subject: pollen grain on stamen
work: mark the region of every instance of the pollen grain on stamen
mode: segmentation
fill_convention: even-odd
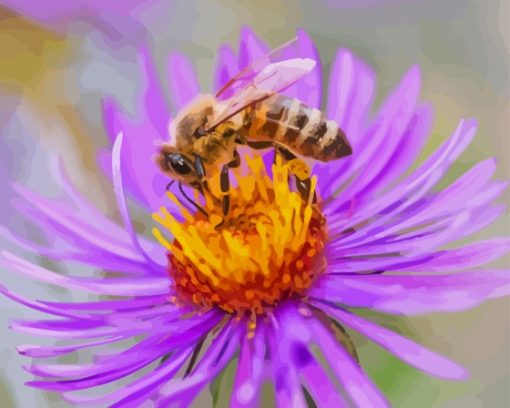
[[[288,168],[278,157],[272,168],[272,180],[267,174],[262,159],[246,157],[247,168],[246,175],[237,169],[233,173],[237,184],[230,190],[231,204],[230,212],[224,220],[216,200],[206,197],[204,206],[209,216],[200,213],[192,214],[181,205],[176,197],[169,193],[169,197],[181,212],[181,221],[164,208],[152,216],[160,227],[153,229],[154,236],[168,250],[169,270],[178,300],[183,303],[192,303],[202,309],[217,307],[231,314],[252,316],[263,314],[280,302],[290,298],[303,297],[313,281],[324,269],[325,260],[323,253],[326,231],[325,221],[318,204],[303,201],[300,195],[290,188]],[[313,179],[311,197],[317,183]],[[209,185],[217,185],[213,177]]]

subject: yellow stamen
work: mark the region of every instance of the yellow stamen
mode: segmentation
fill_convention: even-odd
[[[233,170],[237,186],[230,191],[231,208],[227,217],[223,219],[216,189],[212,188],[214,196],[206,193],[204,206],[208,217],[199,212],[192,214],[169,192],[168,197],[178,208],[185,221],[179,222],[165,207],[152,216],[161,227],[152,229],[154,236],[169,252],[170,266],[169,271],[180,302],[192,302],[201,308],[218,307],[229,313],[253,316],[248,331],[255,331],[256,315],[266,313],[269,308],[288,298],[303,296],[321,269],[317,267],[325,262],[322,252],[326,236],[324,219],[317,204],[312,203],[316,182],[312,177],[310,199],[306,203],[300,195],[289,187],[289,169],[279,156],[272,168],[273,180],[268,177],[261,157],[245,158],[248,168],[248,174],[242,174],[242,170]],[[219,185],[218,175],[214,175],[209,181],[210,186]],[[174,239],[170,240],[163,235],[166,230]]]

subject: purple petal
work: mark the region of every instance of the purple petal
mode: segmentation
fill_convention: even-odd
[[[237,74],[239,70],[239,66],[235,55],[231,47],[225,44],[218,49],[216,62],[216,66],[214,72],[214,92],[218,91],[232,78]],[[233,94],[231,90],[226,90],[222,95],[222,99],[226,99],[232,96]]]
[[[193,344],[209,330],[211,330],[218,322],[217,316],[213,315],[206,316],[194,316],[190,318],[181,320],[176,323],[166,324],[164,328],[157,328],[157,330],[153,330],[150,336],[138,342],[133,346],[119,353],[115,353],[100,357],[95,359],[94,363],[90,364],[71,365],[67,364],[41,365],[32,365],[29,371],[36,375],[46,377],[80,377],[84,378],[112,370],[113,371],[121,364],[126,366],[146,358],[152,359],[156,356],[163,355],[177,346]],[[180,330],[170,335],[174,329]],[[69,325],[66,321],[65,324]]]
[[[127,334],[113,336],[103,339],[85,342],[68,346],[52,346],[30,345],[21,345],[16,348],[19,354],[34,358],[44,358],[60,356],[78,351],[85,348],[108,344],[123,340],[133,336],[134,334],[127,333]]]
[[[32,335],[53,337],[60,339],[76,339],[78,338],[85,339],[123,334],[126,332],[125,328],[121,329],[117,327],[110,326],[105,326],[101,323],[92,321],[56,320],[45,321],[41,320],[32,322],[30,321],[17,321],[15,320],[10,323],[10,329],[20,332],[27,333]]]
[[[335,206],[340,207],[349,201],[354,199],[359,191],[366,187],[378,177],[380,177],[403,137],[410,136],[405,131],[411,120],[420,88],[420,74],[417,68],[413,67],[404,77],[395,91],[390,95],[380,111],[375,121],[375,131],[368,142],[358,152],[354,151],[352,157],[353,165],[342,174],[338,182],[334,183],[333,189],[340,187],[340,183],[354,176],[354,180],[349,185],[335,201]]]
[[[340,382],[356,406],[363,407],[388,407],[390,405],[383,395],[344,348],[322,324],[310,312],[310,318],[300,317],[303,325],[308,328],[313,342],[317,344],[336,377]]]
[[[371,106],[374,95],[376,79],[375,73],[360,60],[349,51],[341,48],[337,53],[331,69],[328,93],[327,112],[328,118],[336,121],[346,134],[354,149],[358,150],[361,132],[364,131],[367,124],[365,122],[367,114]]]
[[[258,326],[253,339],[249,339],[246,335],[244,338],[241,346],[240,355],[234,387],[233,386],[230,407],[255,407],[259,406],[259,401],[265,363],[264,361],[266,349],[265,340],[265,331]]]
[[[484,201],[489,202],[496,198],[499,193],[505,188],[504,183],[497,187],[493,186],[480,191],[490,180],[495,170],[495,164],[493,160],[489,159],[476,165],[453,183],[439,193],[421,210],[413,216],[407,213],[404,221],[385,230],[385,234],[391,234],[397,229],[407,229],[420,223],[429,222],[440,216],[455,212],[456,211],[465,210],[485,204],[485,203],[477,200],[484,198]]]
[[[62,308],[49,305],[44,303],[37,300],[33,300],[13,293],[6,288],[0,284],[0,293],[6,297],[14,301],[32,309],[45,313],[50,314],[57,316],[65,317],[73,319],[76,318],[83,318],[79,314],[73,313],[67,310]]]
[[[326,373],[324,369],[317,362],[315,358],[312,358],[305,366],[300,368],[300,376],[303,380],[305,387],[310,393],[315,403],[320,407],[337,407],[339,408],[348,406],[341,396],[339,392]]]
[[[407,128],[403,132],[397,145],[393,152],[389,157],[380,172],[375,176],[361,190],[356,193],[356,200],[362,201],[368,196],[387,186],[391,182],[404,173],[412,165],[424,146],[431,129],[432,117],[432,111],[428,105],[417,109],[409,121]]]
[[[167,65],[168,72],[169,88],[171,98],[175,112],[177,112],[191,101],[191,99],[201,92],[198,83],[196,74],[193,66],[185,56],[178,52],[174,52],[169,57]],[[166,138],[168,130],[165,128],[165,138]]]
[[[111,313],[113,312],[118,313],[129,312],[139,310],[144,310],[148,308],[152,308],[159,307],[168,303],[169,300],[167,295],[155,296],[133,297],[126,300],[109,300],[85,302],[74,302],[70,303],[45,301],[41,303],[47,305],[64,308],[69,311],[76,311],[80,313],[89,314],[89,313],[98,314]]]
[[[355,57],[350,51],[341,49],[337,54],[330,73],[327,109],[327,117],[337,122],[346,135],[353,148],[353,155],[343,159],[325,164],[318,163],[314,164],[314,171],[318,176],[318,189],[323,197],[328,198],[334,193],[340,177],[357,162],[357,157],[370,140],[370,132],[367,132],[368,122],[367,116],[373,101],[376,77],[374,72],[360,60]]]
[[[115,367],[106,366],[100,373],[75,380],[55,381],[51,382],[37,381],[28,382],[27,385],[49,391],[60,391],[58,392],[78,390],[103,385],[127,376],[139,370],[165,354],[163,350],[159,356],[154,354],[144,353],[133,356],[120,356],[121,358],[117,359]],[[33,366],[30,371],[37,375],[41,375]],[[67,366],[71,368],[72,366]]]
[[[417,272],[447,272],[461,269],[465,269],[485,264],[499,258],[510,251],[510,238],[505,237],[503,238],[496,238],[467,245],[463,247],[452,250],[444,251],[426,262],[421,263],[408,269]]]
[[[142,77],[145,81],[142,93],[138,103],[138,112],[143,113],[143,121],[147,117],[155,130],[160,134],[165,134],[170,116],[168,107],[164,93],[163,88],[159,79],[153,59],[149,50],[145,47],[140,49],[139,56],[143,73]]]
[[[131,383],[127,386],[121,387],[111,393],[105,395],[100,397],[83,396],[70,393],[63,394],[63,397],[70,403],[79,405],[86,404],[106,406],[126,406],[125,404],[132,404],[141,399],[140,403],[146,400],[149,395],[155,392],[159,386],[163,383],[174,377],[177,372],[183,365],[192,352],[192,348],[188,348],[181,352],[174,354],[170,359],[139,379]]]
[[[176,348],[184,346],[189,347],[217,324],[219,319],[213,314],[212,318],[200,317],[183,321],[181,325],[181,329],[169,337],[168,333],[178,328],[169,325],[165,328],[138,342],[133,346],[122,352],[96,358],[94,363],[86,365],[33,365],[27,370],[36,375],[50,378],[69,377],[80,377],[73,380],[63,380],[52,382],[34,382],[29,385],[49,390],[66,391],[83,389],[107,383],[126,376],[138,370]]]
[[[287,96],[297,99],[303,102],[307,105],[314,108],[320,108],[322,84],[322,79],[320,57],[312,40],[306,32],[302,30],[297,30],[297,43],[289,52],[285,54],[285,58],[309,58],[316,61],[314,68],[307,74],[293,85],[281,93]]]
[[[14,330],[40,336],[47,336],[64,339],[84,339],[109,336],[126,335],[130,334],[131,336],[148,331],[161,331],[161,324],[168,328],[182,328],[183,323],[177,319],[183,314],[178,310],[170,314],[155,314],[142,320],[131,319],[127,316],[109,317],[106,321],[98,320],[64,320],[12,321],[10,327]],[[186,324],[193,320],[187,319]]]
[[[329,257],[329,273],[336,274],[347,274],[385,270],[393,271],[398,270],[404,270],[416,272],[446,272],[465,269],[485,264],[498,258],[510,251],[510,238],[495,238],[488,240],[475,243],[451,250],[445,250],[419,256],[404,256],[400,253],[398,256],[390,257],[386,256],[365,258]]]
[[[135,273],[141,275],[145,275],[150,272],[166,274],[166,268],[149,269],[146,263],[137,262],[120,257],[114,256],[105,252],[99,256],[100,252],[96,249],[85,246],[78,248],[70,248],[71,245],[57,245],[56,240],[50,244],[55,248],[48,248],[44,246],[33,243],[18,236],[0,226],[0,236],[4,238],[9,242],[19,248],[30,252],[59,261],[73,261],[104,269],[120,271],[123,273]]]
[[[394,223],[394,226],[399,224],[401,229],[407,228],[417,222],[421,222],[431,220],[441,215],[466,208],[465,203],[472,204],[468,201],[485,186],[490,180],[495,171],[495,165],[494,160],[490,159],[479,163],[442,191],[434,195],[432,199],[427,202],[423,209],[419,208],[413,218],[408,211],[403,218],[403,223]],[[374,237],[375,229],[379,227],[385,234],[389,234],[387,226],[382,227],[381,219],[376,222],[371,223],[369,228],[354,234],[344,241],[344,245],[352,241],[358,241],[357,236],[361,234],[368,236],[372,239],[378,237]],[[405,207],[400,207],[400,211],[408,209],[410,200]],[[383,220],[388,221],[388,215]],[[416,202],[416,195],[414,200]]]
[[[146,208],[155,212],[161,205],[161,199],[164,194],[168,181],[158,168],[153,158],[157,152],[156,141],[167,137],[168,132],[166,128],[163,133],[158,131],[148,120],[129,118],[125,115],[113,100],[106,99],[103,103],[103,112],[105,125],[113,142],[121,131],[124,135],[124,156],[130,160],[126,160],[127,165],[124,171],[124,184],[127,190]],[[106,174],[111,176],[111,154],[103,151],[98,156],[99,164]]]
[[[463,368],[449,360],[423,347],[411,340],[359,317],[338,308],[327,306],[318,302],[312,303],[340,322],[360,332],[405,362],[430,375],[452,380],[462,380],[466,378],[467,374]]]
[[[43,282],[67,288],[114,296],[138,296],[171,295],[170,282],[168,278],[157,278],[147,277],[143,279],[123,279],[119,278],[97,279],[72,278],[57,274],[18,257],[6,251],[0,252],[0,260],[6,267],[15,269],[18,272],[30,278]]]
[[[354,277],[326,276],[318,283],[317,287],[310,291],[310,296],[346,305],[350,307],[364,307],[383,312],[411,315],[434,312],[450,312],[463,310],[477,305],[489,299],[510,295],[510,271],[488,270],[480,271],[426,276],[420,275],[369,275]]]
[[[59,160],[56,167],[57,177],[67,197],[71,198],[73,203],[82,215],[87,219],[92,220],[101,219],[101,223],[108,231],[108,235],[120,240],[126,241],[126,232],[117,224],[108,218],[86,199],[83,196],[76,188],[70,180],[65,170],[62,160]]]
[[[168,306],[137,312],[118,314],[113,313],[96,319],[80,319],[39,321],[12,321],[11,328],[18,331],[41,336],[51,336],[64,339],[69,338],[76,339],[80,338],[84,339],[98,337],[124,335],[132,335],[147,331],[155,332],[162,329],[158,325],[164,324],[166,329],[175,328],[183,329],[185,324],[192,324],[197,318],[187,318],[184,323],[181,319],[183,315],[190,312],[190,310]]]
[[[464,227],[463,234],[464,238],[483,229],[498,219],[504,214],[506,210],[506,205],[501,205],[497,206],[489,205],[491,206],[486,206],[471,212],[471,219],[469,224]]]
[[[352,228],[362,221],[368,220],[377,214],[386,211],[377,222],[381,223],[385,220],[392,218],[394,214],[400,212],[425,196],[428,192],[445,173],[457,157],[470,143],[476,130],[476,122],[471,120],[467,121],[462,120],[452,137],[447,140],[428,160],[395,188],[360,208],[353,207],[350,212],[333,215],[330,220],[330,224],[341,224],[344,229]],[[325,209],[325,214],[332,214],[339,208],[335,201]]]
[[[121,165],[122,149],[123,135],[121,132],[114,143],[112,155],[112,165],[113,185],[119,211],[125,228],[130,238],[132,244],[134,248],[141,256],[147,260],[147,263],[151,265],[151,269],[157,269],[159,265],[156,263],[142,247],[139,241],[138,236],[133,227],[129,213],[126,200],[124,194]]]
[[[464,211],[444,219],[429,226],[423,226],[408,233],[404,233],[390,237],[390,239],[363,245],[358,245],[341,250],[345,256],[367,256],[389,254],[394,254],[400,252],[407,256],[421,256],[437,250],[445,245],[465,236],[464,230],[470,224],[472,217],[468,211]]]
[[[467,236],[472,228],[476,219],[492,206],[492,201],[500,195],[506,187],[506,183],[494,183],[485,190],[470,198],[463,207],[449,213],[443,214],[441,207],[433,207],[437,214],[432,214],[426,210],[430,207],[424,204],[423,211],[418,210],[414,213],[405,213],[400,216],[402,222],[396,222],[392,225],[382,225],[367,233],[362,233],[363,239],[359,239],[354,242],[337,242],[331,246],[341,248],[342,256],[368,255],[397,252],[407,255],[411,253],[415,255],[434,250],[442,245]],[[371,224],[376,227],[379,222],[376,221]]]
[[[232,358],[238,348],[238,344],[241,335],[239,327],[234,327],[231,321],[222,330],[210,346],[192,374],[185,378],[177,380],[171,380],[161,388],[157,399],[159,406],[168,406],[172,404],[189,404],[203,387],[223,369]]]
[[[270,328],[269,335],[270,352],[271,357],[272,369],[274,377],[274,385],[276,397],[277,407],[281,408],[288,407],[301,407],[305,408],[308,406],[304,398],[301,385],[298,376],[298,371],[291,357],[291,343],[296,342],[306,342],[306,337],[300,339],[300,336],[304,334],[305,330],[297,325],[294,318],[288,315],[279,318],[273,322],[273,327]]]
[[[238,65],[242,70],[247,66],[254,61],[259,59],[266,55],[269,51],[269,47],[252,31],[250,27],[245,26],[241,28],[240,36]]]
[[[29,216],[37,221],[50,222],[54,227],[55,231],[62,233],[68,240],[76,245],[76,242],[81,242],[85,245],[94,247],[101,251],[108,252],[114,255],[138,262],[143,262],[144,258],[135,252],[128,240],[128,236],[126,233],[126,240],[116,239],[106,231],[96,225],[92,225],[91,220],[83,220],[78,212],[60,203],[53,202],[19,185],[12,185],[15,191],[24,198],[25,202],[36,209],[36,212],[31,212]]]

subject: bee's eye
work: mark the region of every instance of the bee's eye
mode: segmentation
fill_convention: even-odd
[[[182,155],[177,153],[164,153],[165,162],[168,167],[173,169],[176,173],[181,174],[186,174],[190,173],[192,169],[188,165]]]
[[[204,136],[205,134],[205,129],[202,127],[200,127],[195,130],[194,135],[196,138],[200,138]]]

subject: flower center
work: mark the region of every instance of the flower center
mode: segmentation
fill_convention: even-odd
[[[158,229],[154,229],[154,235],[169,251],[169,271],[179,301],[194,304],[205,308],[218,307],[229,313],[257,315],[262,314],[283,300],[303,296],[314,279],[324,269],[325,259],[322,253],[326,237],[325,220],[317,205],[305,202],[299,194],[290,189],[288,179],[288,168],[278,159],[273,168],[273,179],[268,176],[261,158],[251,158],[247,156],[248,174],[241,175],[241,170],[233,171],[236,183],[230,190],[231,208],[224,221],[214,190],[212,196],[206,195],[204,206],[208,216],[199,213],[191,214],[181,206],[175,196],[168,194],[171,200],[179,206],[184,220],[180,221],[163,207],[153,218],[174,237],[173,242],[168,241]],[[212,188],[220,184],[213,178],[209,184]],[[312,183],[312,190],[315,185],[315,178]]]

